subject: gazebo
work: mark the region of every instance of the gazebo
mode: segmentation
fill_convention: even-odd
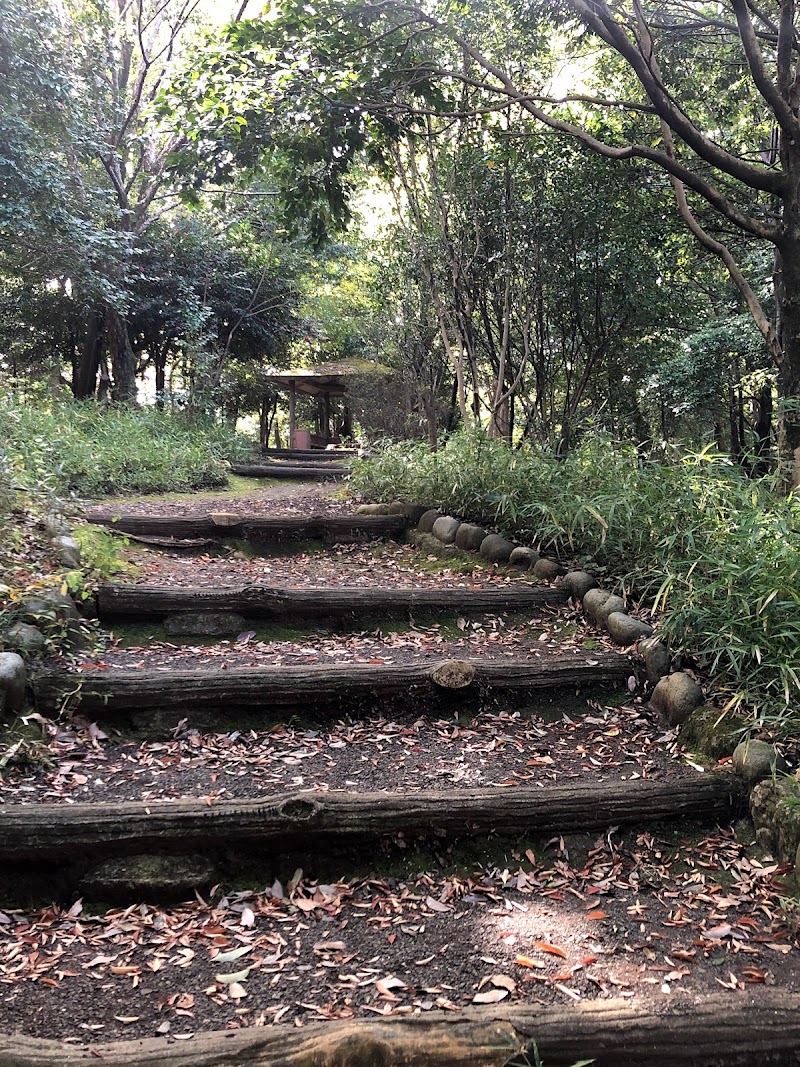
[[[326,363],[313,367],[271,372],[267,376],[269,380],[288,392],[289,415],[289,447],[296,449],[325,448],[353,435],[352,416],[347,400],[349,380],[366,375],[389,374],[388,369],[367,360],[354,360]],[[313,430],[297,428],[296,402],[298,394],[317,398]],[[342,400],[340,412],[335,412],[332,401]]]

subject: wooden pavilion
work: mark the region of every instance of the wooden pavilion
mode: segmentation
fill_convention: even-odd
[[[326,363],[313,367],[282,371],[276,370],[268,375],[269,380],[288,392],[289,422],[289,449],[325,449],[353,436],[352,414],[348,402],[348,382],[365,375],[390,374],[386,368],[366,360],[352,360]],[[313,430],[299,428],[297,424],[297,395],[316,398]]]

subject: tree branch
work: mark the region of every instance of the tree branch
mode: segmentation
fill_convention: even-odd
[[[730,0],[738,24],[740,38],[753,81],[762,97],[774,113],[777,121],[786,135],[791,138],[800,136],[800,124],[776,85],[767,74],[762,53],[755,35],[746,0]]]
[[[667,153],[644,145],[613,146],[601,141],[582,128],[548,113],[534,104],[531,99],[519,90],[504,71],[475,48],[451,27],[421,13],[425,20],[448,33],[455,42],[481,67],[497,79],[508,97],[516,102],[535,118],[552,128],[568,134],[599,154],[608,158],[620,160],[638,158],[649,160],[679,179],[708,201],[717,211],[743,231],[761,239],[777,242],[782,232],[779,226],[755,219],[740,210],[723,195],[714,185]],[[461,78],[457,72],[449,72],[453,78]]]
[[[614,19],[603,0],[592,0],[591,6],[584,0],[566,0],[588,27],[622,56],[631,67],[645,90],[660,118],[664,119],[673,131],[706,162],[752,188],[778,195],[782,194],[785,183],[784,175],[779,171],[763,169],[746,163],[720,146],[699,129],[685,111],[680,108],[622,26]]]

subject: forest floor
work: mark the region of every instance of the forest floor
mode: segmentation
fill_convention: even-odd
[[[0,1031],[59,1038],[76,1044],[160,1035],[167,1041],[188,1040],[201,1031],[352,1018],[460,1011],[471,1004],[562,1003],[621,997],[647,1005],[690,1005],[699,994],[726,993],[732,1015],[748,990],[769,986],[800,996],[800,943],[786,870],[756,846],[748,819],[702,824],[679,817],[663,823],[509,841],[493,835],[452,840],[395,836],[370,849],[330,854],[297,846],[289,859],[253,851],[248,867],[226,872],[219,883],[182,904],[166,906],[135,900],[119,908],[75,898],[0,911]],[[0,805],[144,801],[155,806],[183,797],[205,802],[302,792],[454,790],[476,786],[512,791],[519,786],[611,782],[684,780],[707,774],[648,707],[644,694],[628,690],[560,693],[512,706],[497,695],[456,716],[382,708],[379,698],[325,723],[268,712],[214,733],[193,727],[191,714],[170,734],[144,738],[97,726],[77,713],[71,721],[47,724],[47,749],[34,764],[2,768]],[[487,615],[372,623],[344,628],[313,623],[263,627],[226,640],[168,639],[157,624],[121,625],[105,635],[104,648],[69,659],[70,671],[279,664],[299,662],[401,662],[450,657],[534,658],[567,652],[585,662],[610,645],[570,606],[521,616]],[[235,548],[185,554],[128,545],[125,581],[200,586],[244,584],[469,587],[531,580],[505,568],[437,559],[405,545],[310,546],[261,557]],[[225,510],[301,515],[351,510],[336,488],[283,484],[225,500]],[[210,510],[208,498],[129,501],[116,507],[154,514]]]

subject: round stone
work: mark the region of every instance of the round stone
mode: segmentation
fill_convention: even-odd
[[[483,542],[487,535],[487,531],[483,528],[474,524],[468,532],[463,546],[467,551],[478,552]]]
[[[525,569],[531,569],[539,562],[540,558],[538,551],[532,548],[523,546],[517,546],[513,550],[509,558],[509,564],[513,566],[518,566]]]
[[[451,516],[440,516],[433,524],[432,532],[435,537],[444,544],[448,545],[452,545],[455,541],[456,534],[461,524],[460,520]]]
[[[563,569],[560,565],[553,561],[548,559],[540,558],[533,567],[533,574],[541,580],[552,581],[563,574]]]
[[[441,515],[441,512],[437,509],[429,509],[423,513],[418,522],[417,528],[420,533],[431,533],[435,522]]]
[[[565,576],[562,583],[573,600],[578,601],[582,601],[587,593],[591,590],[597,588],[597,583],[593,576],[586,571],[582,570],[569,571]]]
[[[32,624],[21,622],[17,622],[8,629],[4,636],[4,644],[24,656],[29,657],[35,657],[43,654],[47,648],[47,640],[40,630]]]
[[[468,541],[470,533],[478,529],[473,523],[462,522],[456,532],[454,544],[459,548],[464,550],[468,550]]]
[[[734,750],[732,760],[734,769],[751,784],[770,778],[774,775],[788,771],[788,765],[782,756],[773,745],[760,740],[753,739],[742,741]]]
[[[701,687],[685,672],[677,672],[660,680],[656,686],[650,701],[650,706],[663,715],[670,725],[678,725],[687,720],[694,710],[704,703]]]
[[[78,620],[80,616],[71,597],[55,589],[49,589],[28,598],[22,602],[20,606],[22,616],[28,621],[36,622],[40,619],[61,622],[65,622],[69,620]]]
[[[611,596],[610,591],[594,588],[586,592],[583,598],[583,609],[592,621],[597,622],[599,621],[597,614],[599,610]]]
[[[2,710],[14,712],[18,711],[24,706],[27,673],[24,661],[17,652],[1,652],[0,657],[0,703]]]
[[[668,675],[671,661],[669,652],[665,645],[657,638],[649,637],[640,641],[637,647],[637,651],[644,661],[648,680],[651,685],[655,685],[663,676]]]
[[[515,546],[505,538],[498,534],[489,534],[482,541],[480,547],[480,555],[489,562],[504,563],[508,561]]]
[[[61,564],[72,569],[77,569],[81,567],[81,552],[80,547],[75,539],[68,535],[61,535],[53,539],[53,544],[57,551]]]
[[[609,634],[616,643],[622,646],[628,646],[634,644],[641,639],[651,636],[654,629],[649,625],[623,612],[612,612],[608,617],[606,624]]]

